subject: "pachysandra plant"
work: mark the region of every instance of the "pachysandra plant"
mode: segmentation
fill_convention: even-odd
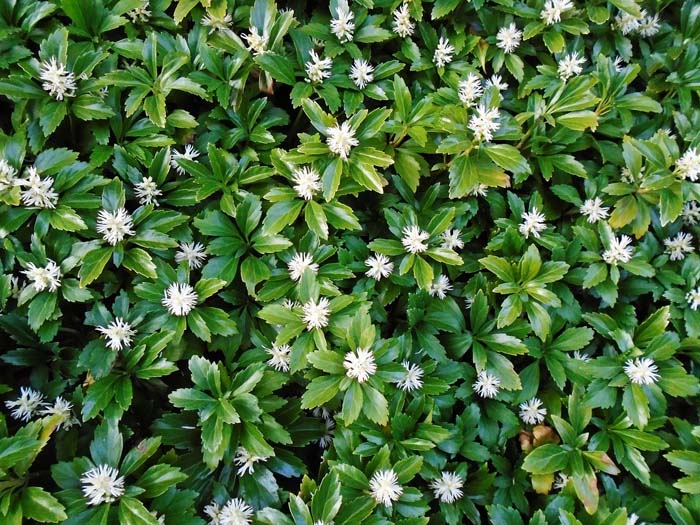
[[[687,525],[700,521],[700,250],[700,6],[693,0],[532,0],[331,0],[325,3],[276,0],[16,0],[0,3],[0,461],[0,524],[54,523],[100,525],[331,525],[526,524]]]

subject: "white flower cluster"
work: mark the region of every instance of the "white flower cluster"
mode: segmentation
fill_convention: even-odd
[[[26,178],[14,180],[14,184],[23,187],[21,191],[21,199],[25,206],[42,208],[55,209],[58,199],[58,194],[53,190],[54,179],[51,177],[41,178],[36,168],[32,166],[27,169],[28,175]]]
[[[547,0],[540,14],[540,17],[546,25],[552,25],[561,22],[561,18],[562,14],[574,8],[574,4],[569,0]]]
[[[77,88],[74,74],[66,68],[65,64],[57,60],[56,57],[51,57],[49,61],[43,61],[40,68],[40,79],[43,81],[42,88],[57,100],[61,101],[66,97],[74,97]]]
[[[5,401],[5,407],[11,410],[11,416],[15,419],[26,422],[31,420],[35,416],[56,417],[56,429],[68,428],[77,423],[77,419],[73,415],[72,408],[72,404],[60,396],[56,397],[53,403],[45,403],[43,393],[29,387],[20,387],[20,397],[15,400]]]
[[[338,0],[335,15],[330,24],[332,33],[336,36],[341,43],[346,43],[353,40],[353,34],[355,29],[355,25],[353,21],[354,17],[354,13],[349,8],[347,0]]]
[[[660,29],[660,22],[658,14],[649,15],[645,9],[641,9],[638,16],[621,10],[615,18],[615,24],[623,35],[638,34],[643,37],[650,37],[656,35]]]

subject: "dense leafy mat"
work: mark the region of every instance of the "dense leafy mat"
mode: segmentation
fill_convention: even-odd
[[[700,4],[691,0],[471,0],[366,0],[319,2],[254,0],[0,0],[0,389],[5,409],[0,417],[0,523],[60,523],[76,525],[399,525],[483,523],[502,525],[700,523],[700,381],[700,262],[696,250],[700,219]]]

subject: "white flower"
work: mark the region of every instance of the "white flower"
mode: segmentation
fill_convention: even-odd
[[[631,513],[627,519],[626,521],[626,525],[637,525],[639,518],[639,516],[634,513]],[[642,525],[644,524],[639,524]]]
[[[149,1],[147,0],[142,3],[142,6],[137,7],[126,13],[131,20],[134,25],[138,22],[146,23],[149,21],[151,14]]]
[[[504,91],[508,89],[508,84],[502,80],[502,76],[495,74],[490,77],[490,79],[486,80],[485,85],[487,87],[493,86],[500,91]]]
[[[638,30],[639,34],[643,37],[650,37],[655,35],[659,32],[660,24],[658,14],[651,16],[647,16],[640,22]]]
[[[458,84],[458,96],[461,102],[465,104],[467,107],[471,107],[475,101],[483,95],[483,88],[481,80],[476,74],[470,72],[465,80],[461,80]]]
[[[176,150],[172,151],[170,162],[171,167],[176,170],[177,173],[181,175],[185,174],[185,169],[180,166],[177,160],[184,159],[192,161],[197,158],[200,154],[198,150],[190,144],[185,145],[185,150],[182,154]]]
[[[613,237],[610,244],[610,248],[602,253],[602,258],[606,263],[616,265],[619,263],[627,263],[632,258],[633,252],[633,248],[629,246],[633,240],[628,235],[623,235],[618,239]]]
[[[12,409],[11,416],[16,419],[28,422],[38,410],[44,398],[43,394],[29,387],[20,387],[20,397],[14,401],[6,401],[5,405],[8,409]]]
[[[113,246],[124,239],[127,235],[131,236],[135,233],[132,229],[133,225],[133,220],[130,214],[124,208],[120,208],[115,212],[110,212],[104,209],[100,210],[97,217],[97,222],[96,231],[102,234],[105,241]]]
[[[73,417],[72,408],[72,404],[59,396],[55,400],[53,404],[49,403],[44,404],[45,408],[39,413],[44,416],[59,416],[60,418],[56,428],[58,431],[62,427],[69,428],[78,422],[76,418]]]
[[[139,199],[139,203],[147,205],[150,204],[158,205],[156,198],[162,194],[161,190],[158,189],[157,184],[150,176],[142,178],[142,181],[134,186],[134,193]]]
[[[462,249],[465,243],[460,239],[461,231],[458,229],[446,229],[441,235],[442,242],[441,247],[447,249],[455,250],[456,249]]]
[[[615,23],[624,36],[635,32],[639,29],[641,21],[646,17],[646,10],[642,9],[640,12],[640,17],[621,10],[615,18]]]
[[[398,501],[403,491],[402,487],[398,484],[398,477],[393,469],[383,469],[375,472],[369,482],[370,494],[377,502],[382,504],[387,507],[391,507],[394,501]]]
[[[424,375],[424,370],[419,365],[403,360],[402,365],[405,370],[405,376],[397,382],[397,386],[402,390],[407,391],[411,391],[419,389],[423,386],[422,376]]]
[[[415,26],[411,21],[407,3],[405,2],[393,12],[394,21],[393,22],[393,31],[400,36],[404,38],[413,34]]]
[[[360,383],[367,381],[370,377],[376,373],[377,367],[375,361],[374,355],[370,349],[358,348],[356,352],[348,351],[345,355],[343,365],[346,370],[346,375],[348,378],[355,379]]]
[[[616,56],[613,62],[613,68],[614,66],[616,72],[618,73],[622,72],[625,66],[624,65],[622,57],[618,55],[619,56]]]
[[[464,482],[458,474],[451,472],[443,471],[440,478],[433,480],[430,484],[430,488],[434,490],[435,497],[439,499],[441,503],[451,504],[462,498],[463,494],[462,489]]]
[[[475,383],[472,386],[475,393],[484,398],[494,398],[497,396],[501,382],[499,378],[484,370],[478,373]]]
[[[542,408],[542,401],[536,397],[519,405],[520,411],[520,418],[527,424],[538,424],[543,421],[547,413],[546,408]]]
[[[113,322],[109,323],[107,327],[97,327],[97,331],[101,333],[107,340],[107,347],[114,351],[118,351],[125,347],[130,347],[132,338],[137,332],[131,328],[130,324],[124,321],[121,317],[117,317]]]
[[[497,47],[503,49],[505,53],[511,54],[519,47],[522,37],[522,31],[519,31],[515,23],[511,23],[509,26],[500,28],[496,36],[497,42]]]
[[[193,287],[185,283],[171,283],[164,293],[164,296],[161,302],[168,310],[171,315],[181,316],[185,316],[190,313],[193,308],[197,305],[198,300],[198,296]]]
[[[336,16],[331,21],[330,25],[332,33],[339,39],[340,43],[344,43],[352,41],[353,37],[353,33],[355,29],[355,25],[352,21],[354,18],[354,13],[349,8],[347,0],[337,0]]]
[[[299,308],[302,306],[300,302],[286,298],[285,298],[282,304],[284,308],[290,309]]]
[[[574,4],[569,0],[547,0],[540,14],[541,20],[542,18],[547,26],[561,21],[561,15],[566,11],[573,8]]]
[[[700,154],[697,148],[691,148],[686,151],[676,163],[676,172],[682,177],[690,180],[694,182],[700,177]]]
[[[519,226],[519,232],[527,239],[531,234],[536,238],[540,238],[540,232],[546,229],[546,223],[545,225],[546,217],[534,206],[532,212],[523,212],[522,217],[523,221]]]
[[[30,206],[53,209],[56,205],[58,199],[58,195],[53,189],[54,178],[48,177],[41,179],[36,168],[33,166],[28,168],[28,177],[24,179],[17,179],[14,184],[27,187],[21,191],[21,198],[25,206]]]
[[[488,188],[487,184],[479,183],[473,187],[469,192],[469,195],[473,196],[477,196],[486,197],[488,193]]]
[[[333,420],[332,412],[328,408],[321,406],[322,407],[317,407],[312,410],[312,414],[314,417],[318,417],[323,419],[327,421]]]
[[[202,26],[209,27],[209,34],[211,34],[218,30],[219,31],[227,30],[232,21],[232,17],[228,13],[222,17],[212,15],[211,13],[207,13],[201,20],[200,22]]]
[[[365,259],[365,266],[370,267],[365,273],[366,277],[370,277],[376,281],[380,281],[384,277],[389,277],[394,270],[394,263],[391,262],[387,256],[380,253],[375,253],[374,255]]]
[[[311,271],[312,273],[317,274],[319,267],[319,265],[313,262],[312,254],[301,252],[294,255],[287,265],[291,280],[299,281],[307,269]]]
[[[578,350],[577,350],[573,352],[573,359],[578,360],[584,362],[588,362],[592,359],[591,358],[588,354],[583,353]]]
[[[249,452],[243,447],[239,446],[237,449],[236,455],[234,459],[234,463],[239,466],[237,472],[239,476],[241,476],[254,473],[254,464],[258,462],[265,462],[268,458],[254,455]]]
[[[450,283],[449,279],[445,274],[441,274],[434,283],[432,283],[430,288],[428,291],[429,295],[438,297],[440,299],[445,299],[448,291],[452,290],[452,286]]]
[[[373,75],[374,68],[367,60],[361,59],[355,59],[352,64],[349,77],[359,89],[364,89],[368,84],[372,82],[374,78]]]
[[[311,200],[314,194],[321,189],[320,176],[319,174],[313,166],[310,167],[304,166],[305,167],[293,169],[292,177],[294,184],[293,188],[300,197],[306,200]]]
[[[61,269],[52,259],[47,259],[46,267],[36,266],[32,263],[27,263],[27,270],[22,270],[22,272],[29,279],[37,292],[42,292],[48,288],[50,292],[55,292],[61,285]]]
[[[87,505],[96,505],[113,502],[124,494],[124,478],[119,476],[119,471],[108,465],[102,464],[84,473],[80,480],[82,484],[82,491],[84,496],[89,500]]]
[[[685,204],[681,214],[684,224],[689,225],[694,225],[700,221],[700,206],[697,201],[690,201]]]
[[[243,499],[238,498],[234,498],[229,500],[219,512],[218,516],[219,520],[219,525],[249,525],[254,512],[252,507],[246,503]]]
[[[580,66],[586,62],[586,57],[579,57],[578,52],[574,52],[567,55],[558,62],[558,73],[560,78],[565,82],[573,76],[579,75],[584,69]]]
[[[187,260],[188,267],[191,269],[199,269],[207,257],[204,245],[198,242],[190,242],[186,243],[179,243],[179,249],[175,255],[175,261],[179,263]]]
[[[496,132],[500,127],[500,123],[496,121],[501,117],[498,108],[488,109],[483,103],[476,107],[476,114],[472,116],[468,124],[468,128],[473,131],[475,140],[480,141],[491,141],[493,137],[493,132]]]
[[[696,311],[700,306],[700,287],[690,290],[686,295],[686,300],[693,311]]]
[[[345,160],[347,159],[352,147],[356,146],[360,143],[355,137],[355,132],[350,126],[349,122],[345,121],[341,126],[334,126],[327,129],[328,136],[326,140],[330,150]]]
[[[322,437],[317,440],[318,445],[322,448],[325,449],[329,447],[333,440],[334,436],[335,422],[331,419],[324,419],[325,433]]]
[[[20,286],[20,282],[19,277],[15,276],[11,276],[10,280],[11,286],[11,297],[17,299],[19,298],[21,291]]]
[[[604,206],[601,197],[596,197],[593,199],[587,199],[580,207],[580,213],[587,217],[587,221],[591,224],[608,217],[609,208]]]
[[[209,525],[221,525],[221,508],[216,502],[212,502],[205,506],[203,510],[206,515],[210,518]]]
[[[241,35],[242,37],[248,44],[247,49],[252,52],[256,57],[266,52],[266,47],[268,43],[268,36],[259,34],[257,28],[252,25],[249,29],[250,33]]]
[[[278,371],[288,372],[290,365],[290,357],[291,347],[286,344],[279,346],[273,344],[272,348],[264,350],[272,357],[266,363]]]
[[[402,231],[403,237],[401,240],[402,244],[407,251],[412,254],[421,253],[427,250],[428,246],[424,241],[428,240],[430,236],[428,233],[422,230],[417,225],[405,226]]]
[[[667,238],[663,241],[666,248],[665,252],[670,254],[670,260],[674,261],[677,260],[684,260],[686,253],[691,253],[695,250],[692,244],[692,235],[684,232],[680,232],[673,238]]]
[[[63,100],[64,97],[75,97],[76,86],[74,74],[68,70],[64,64],[57,61],[56,57],[51,57],[50,61],[43,61],[40,68],[40,79],[44,82],[41,87],[57,100]]]
[[[317,304],[312,298],[302,306],[302,311],[303,313],[302,320],[307,326],[307,330],[311,330],[315,328],[322,328],[327,326],[330,313],[330,302],[326,297],[321,297]]]
[[[8,163],[4,158],[0,158],[0,192],[4,192],[7,191],[17,184],[16,178],[17,170]]]
[[[453,58],[453,53],[455,52],[455,48],[452,46],[447,38],[442,35],[439,40],[438,44],[434,52],[433,61],[437,67],[443,67],[451,62]]]
[[[565,488],[569,481],[569,476],[564,473],[560,472],[559,472],[557,476],[557,480],[555,481],[553,485],[554,489],[561,490]]]
[[[309,50],[310,60],[305,63],[305,69],[307,76],[307,82],[318,83],[331,76],[332,60],[329,58],[325,58],[321,59],[314,50]]]
[[[660,377],[658,373],[658,369],[652,358],[637,358],[635,359],[628,359],[625,363],[623,370],[633,384],[646,385],[656,383]]]

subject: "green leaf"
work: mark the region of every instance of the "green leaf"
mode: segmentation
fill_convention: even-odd
[[[627,415],[636,427],[643,428],[647,425],[650,416],[649,409],[649,401],[641,386],[634,384],[630,384],[624,391],[622,403]]]
[[[63,205],[59,205],[56,209],[51,211],[49,218],[51,226],[57,229],[72,232],[87,229],[87,226],[83,220],[74,210]]]
[[[460,0],[436,0],[433,7],[431,14],[431,18],[434,20],[441,18],[445,16],[451,12],[460,4]]]
[[[327,240],[329,231],[326,217],[323,209],[320,204],[314,201],[309,201],[305,210],[305,220],[309,228],[319,237],[324,240]]]
[[[56,293],[45,291],[35,296],[30,303],[28,310],[28,318],[30,327],[35,331],[39,329],[43,323],[51,317],[56,307],[57,299]]]
[[[311,381],[308,386],[302,397],[301,407],[306,409],[315,408],[320,406],[326,403],[335,397],[339,390],[340,382],[343,378],[335,376],[322,376]]]
[[[15,466],[20,461],[26,458],[35,456],[40,451],[41,444],[38,440],[26,437],[14,436],[8,437],[0,438],[0,469],[7,470]]]
[[[528,454],[523,463],[522,468],[528,472],[535,474],[546,474],[555,473],[566,468],[569,461],[569,452],[560,446],[552,444],[545,444],[536,448]]]
[[[549,350],[564,351],[570,351],[579,350],[585,347],[593,339],[593,330],[586,327],[581,327],[577,328],[569,328],[559,335],[549,347]]]
[[[140,248],[135,247],[127,250],[122,263],[125,267],[139,274],[149,278],[155,279],[159,276],[156,271],[156,266],[148,252]]]
[[[112,248],[100,248],[91,251],[85,256],[79,272],[80,282],[80,286],[84,287],[91,283],[100,276],[103,270],[112,254]]]
[[[598,122],[598,116],[595,112],[588,110],[572,112],[557,117],[556,122],[561,125],[569,129],[576,131],[585,131],[585,129],[590,128],[593,132],[597,128]]]
[[[363,412],[368,419],[380,425],[386,425],[388,418],[388,403],[385,397],[378,391],[366,383],[362,385],[362,390],[364,394]]]
[[[531,173],[531,169],[527,161],[522,155],[518,149],[513,146],[506,144],[488,144],[483,148],[487,154],[498,166],[515,173]]]
[[[138,500],[134,498],[126,496],[123,496],[119,502],[119,517],[120,525],[159,525],[159,523],[155,516]]]
[[[263,260],[249,255],[243,262],[240,267],[241,273],[240,272],[241,278],[245,284],[249,295],[255,297],[255,286],[262,281],[268,279],[271,275],[270,270]]]
[[[289,493],[289,511],[294,521],[295,525],[311,525],[313,522],[311,514],[308,507],[300,497],[295,494]]]
[[[64,506],[53,496],[39,487],[27,487],[23,492],[21,502],[24,516],[42,523],[56,523],[67,519]]]
[[[514,282],[515,280],[512,267],[508,261],[502,258],[490,255],[484,258],[479,259],[479,263],[498,277],[502,282]]]
[[[292,60],[274,52],[269,51],[255,57],[254,61],[259,65],[276,80],[288,85],[294,85],[296,81],[293,64]]]
[[[425,290],[429,290],[433,282],[434,278],[433,269],[427,261],[420,256],[416,256],[413,268],[413,274],[420,289]]]
[[[182,472],[180,468],[171,466],[166,464],[158,464],[150,467],[138,478],[136,485],[145,490],[143,496],[146,498],[154,498],[163,494],[172,486],[188,478],[186,474]]]
[[[71,111],[76,117],[82,120],[87,121],[112,118],[115,114],[111,107],[107,105],[97,96],[85,94],[77,97],[71,105]]]
[[[353,380],[345,393],[342,406],[342,417],[345,425],[349,425],[356,421],[362,410],[364,398],[362,389],[359,383]]]
[[[311,503],[311,508],[313,515],[328,523],[332,522],[340,509],[342,502],[341,492],[340,491],[341,487],[336,473],[332,471],[326,474],[320,484],[318,489],[313,495]]]

